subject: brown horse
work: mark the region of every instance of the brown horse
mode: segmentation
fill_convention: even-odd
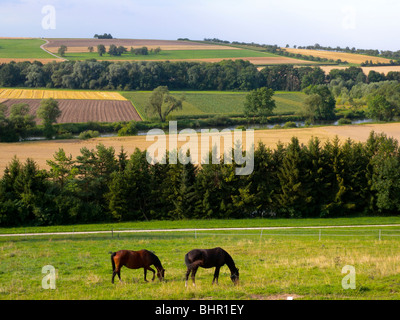
[[[187,286],[188,276],[192,273],[191,277],[192,279],[193,285],[195,285],[195,277],[198,267],[206,268],[210,268],[215,267],[215,271],[214,276],[212,283],[216,282],[218,284],[219,271],[222,266],[226,264],[231,272],[231,279],[234,284],[238,284],[239,280],[239,270],[236,266],[232,258],[226,251],[221,248],[217,247],[212,249],[195,249],[188,252],[185,256],[185,262],[187,266],[187,270],[186,277],[185,286]]]
[[[157,270],[157,276],[161,282],[164,278],[165,269],[163,268],[161,263],[158,257],[153,253],[147,250],[134,251],[128,250],[121,250],[117,252],[111,252],[111,259],[113,271],[112,279],[112,283],[114,283],[114,278],[116,274],[121,282],[120,271],[123,265],[131,269],[144,268],[144,279],[147,283],[146,274],[147,276],[147,270],[153,271],[153,275],[152,282],[155,278],[155,270],[149,266],[154,265]]]

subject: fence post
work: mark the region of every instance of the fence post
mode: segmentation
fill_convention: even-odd
[[[113,239],[113,227],[111,231],[112,237]]]
[[[260,238],[260,242],[262,240],[263,230],[264,229],[261,229]]]
[[[381,230],[379,230],[379,241],[381,241]]]
[[[321,228],[319,231],[319,241],[321,241]]]
[[[197,239],[197,229],[195,229],[195,239]]]

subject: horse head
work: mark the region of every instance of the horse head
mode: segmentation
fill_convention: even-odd
[[[162,281],[164,280],[165,273],[165,269],[163,268],[157,268],[157,276],[161,282]]]
[[[233,271],[232,272],[230,277],[232,281],[236,286],[239,282],[239,269],[237,268]]]

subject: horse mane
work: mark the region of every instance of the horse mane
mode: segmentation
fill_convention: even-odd
[[[154,253],[154,252],[147,250],[154,260],[154,265],[157,267],[163,268],[160,260]]]
[[[231,272],[232,273],[237,270],[237,269],[235,265],[234,260],[232,258],[229,253],[224,250],[225,254],[226,265],[227,265]]]

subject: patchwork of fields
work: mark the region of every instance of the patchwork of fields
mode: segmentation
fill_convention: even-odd
[[[168,61],[166,60],[181,61],[218,62],[227,59],[242,59],[258,65],[285,64],[310,64],[310,62],[276,55],[269,53],[252,50],[243,49],[235,47],[209,44],[205,43],[190,41],[131,39],[48,39],[49,43],[44,47],[51,52],[57,53],[58,48],[62,45],[66,45],[68,49],[65,56],[69,60],[81,60],[90,59],[120,61]],[[161,52],[157,54],[141,55],[134,55],[127,53],[120,56],[111,56],[107,54],[100,56],[97,52],[97,45],[103,44],[107,51],[111,44],[118,46],[124,46],[129,50],[131,47],[136,48],[145,46],[149,49],[161,48]],[[89,52],[89,47],[93,47],[94,52]]]

